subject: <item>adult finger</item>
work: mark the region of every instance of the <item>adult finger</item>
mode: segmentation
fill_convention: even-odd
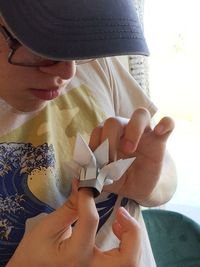
[[[92,133],[91,136],[89,144],[90,148],[94,151],[101,143],[107,139],[108,139],[109,143],[109,160],[112,161],[116,160],[117,155],[117,151],[119,146],[120,139],[123,134],[123,131],[124,127],[128,120],[123,118],[117,117],[111,117],[106,120],[103,124],[95,128]]]
[[[101,125],[97,127],[92,131],[92,133],[90,137],[89,146],[92,151],[93,151],[100,145],[101,141],[102,126]]]
[[[72,238],[72,242],[74,242],[74,244],[78,251],[82,251],[82,254],[86,254],[90,253],[94,246],[96,233],[99,220],[98,212],[97,212],[93,196],[93,192],[91,189],[87,188],[82,188],[79,190],[78,197],[78,220],[74,228]]]
[[[44,234],[46,233],[48,236],[50,235],[54,236],[57,233],[70,226],[77,220],[78,214],[76,204],[75,202],[78,194],[77,183],[76,179],[75,178],[72,182],[72,191],[69,198],[68,199],[64,204],[55,211],[48,215],[44,218],[40,225],[40,227]]]
[[[164,117],[164,119],[163,117],[155,127],[154,130],[155,134],[162,137],[164,139],[162,140],[167,140],[167,139],[170,135],[174,129],[175,128],[175,124],[172,118],[168,117]]]
[[[109,143],[109,157],[110,161],[115,161],[117,158],[117,153],[119,148],[120,142],[120,140],[124,133],[124,128],[127,123],[128,120],[123,118],[117,117],[112,117],[106,120],[102,129],[101,138],[101,142],[102,142],[107,139],[108,139]]]
[[[150,114],[148,110],[144,108],[138,108],[133,114],[131,118],[125,128],[124,132],[124,136],[120,147],[121,151],[127,155],[134,153],[137,147],[141,137],[145,131],[151,130],[150,124],[151,120],[151,118]]]

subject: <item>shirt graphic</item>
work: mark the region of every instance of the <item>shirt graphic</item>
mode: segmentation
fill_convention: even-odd
[[[51,183],[47,180],[51,180],[49,173],[53,174],[55,167],[55,159],[53,146],[46,143],[42,145],[35,147],[31,144],[15,143],[1,143],[0,146],[0,266],[5,266],[5,265],[14,252],[25,231],[27,219],[33,218],[42,213],[48,214],[55,209],[45,201],[48,196],[42,195],[44,189],[40,194],[40,188],[42,185],[49,186]],[[107,220],[112,213],[117,197],[115,194],[109,194],[106,200],[96,203],[100,218],[99,229]],[[54,185],[56,188],[56,176],[53,176]],[[56,190],[49,187],[49,191]],[[48,190],[44,190],[46,191],[48,195]],[[44,178],[46,181],[42,181]]]

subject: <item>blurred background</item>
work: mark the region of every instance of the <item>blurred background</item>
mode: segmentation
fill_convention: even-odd
[[[178,187],[176,193],[169,203],[165,204],[166,209],[177,211],[182,213],[190,217],[200,224],[200,0],[135,0],[140,18],[143,25],[146,38],[151,54],[148,60],[138,57],[120,58],[126,66],[138,80],[141,85],[159,109],[156,120],[166,115],[171,116],[175,121],[176,126],[174,132],[168,142],[168,149],[173,157],[176,164],[178,175]]]
[[[200,223],[200,0],[146,0],[144,6],[144,28],[151,55],[149,59],[149,89],[152,100],[155,102],[159,109],[159,116],[168,115],[175,119],[176,127],[172,136],[169,140],[168,147],[176,163],[179,181],[177,191],[173,198],[166,206],[166,208],[179,211],[187,215]]]

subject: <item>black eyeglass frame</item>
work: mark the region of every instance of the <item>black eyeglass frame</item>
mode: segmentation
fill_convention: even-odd
[[[17,65],[11,61],[11,59],[18,47],[22,45],[18,42],[18,40],[14,38],[11,34],[4,26],[0,25],[0,31],[5,39],[7,43],[10,50],[8,54],[8,61],[10,64]]]
[[[24,46],[15,38],[14,38],[10,32],[4,26],[0,25],[0,31],[5,39],[5,40],[8,45],[10,52],[9,50],[8,57],[8,61],[10,64],[25,67],[46,67],[51,66],[57,64],[62,61],[58,61],[44,58],[44,61],[42,62],[48,62],[48,64],[28,64],[13,62],[12,60],[13,56],[16,52],[19,47]],[[95,60],[95,57],[94,59],[78,60],[74,60],[76,65],[79,65],[87,63]],[[29,52],[33,54],[31,51]],[[62,60],[64,61],[66,60]],[[66,61],[67,63],[67,60]]]

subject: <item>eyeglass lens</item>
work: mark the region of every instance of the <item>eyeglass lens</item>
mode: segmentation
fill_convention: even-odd
[[[30,50],[23,46],[19,46],[12,55],[12,56],[10,59],[11,63],[19,65],[21,64],[25,66],[48,66],[53,65],[59,62],[60,61],[56,61],[49,59],[44,58],[31,52]],[[94,60],[95,59],[86,59],[84,60],[75,60],[75,64],[78,65],[84,64]]]

